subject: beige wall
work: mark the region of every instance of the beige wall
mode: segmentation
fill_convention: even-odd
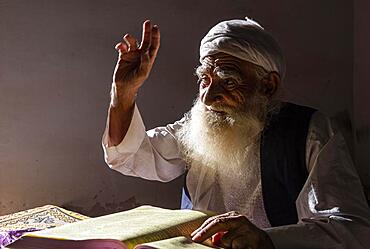
[[[116,58],[114,46],[126,31],[140,36],[142,21],[148,18],[159,24],[162,32],[162,44],[157,62],[150,78],[139,94],[138,103],[148,128],[175,121],[189,108],[196,93],[196,80],[192,74],[197,62],[199,41],[208,29],[220,20],[248,16],[256,19],[276,36],[282,46],[287,58],[287,76],[285,86],[287,99],[318,108],[340,120],[351,142],[353,105],[356,116],[368,116],[362,103],[353,102],[353,90],[360,91],[362,101],[368,101],[359,83],[353,86],[353,29],[352,2],[331,0],[293,1],[274,1],[260,0],[238,1],[220,0],[192,1],[148,0],[139,1],[25,0],[2,0],[0,7],[0,215],[45,204],[54,204],[68,207],[89,215],[97,215],[125,209],[145,203],[168,207],[178,207],[182,178],[168,184],[151,182],[121,175],[109,169],[104,163],[100,140],[104,127],[112,72]],[[365,182],[369,183],[369,170],[364,166],[369,160],[363,152],[359,156],[359,168]]]

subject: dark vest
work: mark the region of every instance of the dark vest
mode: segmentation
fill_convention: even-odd
[[[310,120],[312,115],[316,110],[311,108],[288,103],[283,103],[281,109],[278,114],[272,115],[269,119],[268,125],[264,129],[261,139],[260,154],[262,191],[265,210],[270,223],[273,227],[278,226],[298,223],[298,217],[295,202],[308,176],[306,164],[306,141]],[[190,198],[186,185],[186,176],[181,205],[182,210],[192,208],[192,204]]]

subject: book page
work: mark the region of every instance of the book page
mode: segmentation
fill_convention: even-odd
[[[209,215],[202,212],[191,210],[171,210],[148,206],[143,206],[131,210],[104,216],[93,218],[51,229],[32,233],[26,236],[56,239],[59,240],[78,240],[101,239],[114,239],[122,241],[131,249],[136,245],[141,243],[159,240],[182,235],[188,235],[199,226]]]
[[[176,249],[180,248],[197,249],[208,249],[213,248],[208,246],[193,242],[189,238],[181,236],[180,237],[176,237],[168,239],[152,242],[136,246],[135,249]]]
[[[198,218],[193,221],[189,221],[187,222],[181,223],[181,221],[176,222],[176,224],[171,224],[170,223],[168,227],[163,227],[152,233],[148,233],[142,236],[138,236],[131,239],[125,241],[125,244],[130,248],[134,247],[136,245],[144,243],[153,241],[157,241],[174,237],[180,236],[189,237],[191,233],[203,223],[207,217],[208,216],[204,217]]]

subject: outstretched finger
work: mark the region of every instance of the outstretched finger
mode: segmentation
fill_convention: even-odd
[[[152,26],[150,20],[146,20],[143,24],[143,29],[141,45],[140,45],[139,49],[145,52],[148,50],[151,44]]]
[[[151,38],[151,45],[149,50],[149,54],[151,58],[155,57],[159,49],[160,43],[160,33],[158,25],[153,25],[152,29]]]
[[[136,39],[129,34],[126,34],[123,38],[126,43],[126,44],[128,47],[128,51],[132,51],[137,50],[138,46],[138,43]]]

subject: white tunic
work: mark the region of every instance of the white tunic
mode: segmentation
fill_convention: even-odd
[[[306,163],[309,176],[296,201],[299,223],[293,225],[270,228],[263,204],[261,184],[259,146],[258,142],[250,148],[248,158],[252,159],[245,164],[250,166],[251,174],[233,176],[231,181],[215,172],[203,171],[192,166],[188,174],[188,187],[195,207],[220,212],[235,210],[247,216],[254,224],[265,229],[268,233],[277,249],[326,248],[370,248],[370,214],[359,178],[350,157],[343,137],[332,124],[323,114],[316,112],[311,118],[306,145]],[[107,164],[113,169],[127,175],[165,182],[172,180],[185,172],[185,163],[182,159],[175,133],[182,126],[184,119],[164,127],[159,127],[146,132],[142,119],[136,105],[132,121],[124,140],[117,146],[108,147],[108,129],[109,119],[103,137],[103,147]]]

